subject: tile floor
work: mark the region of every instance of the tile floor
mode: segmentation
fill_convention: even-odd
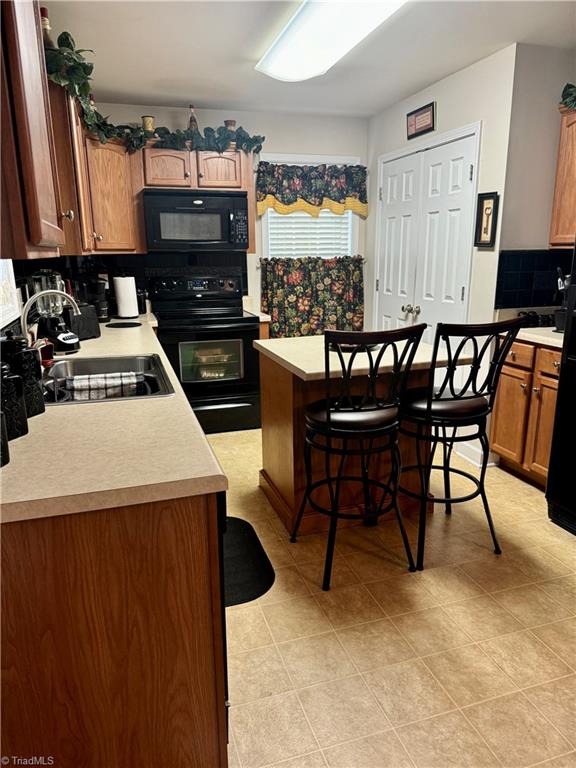
[[[304,535],[293,545],[257,484],[261,459],[259,430],[210,436],[210,441],[230,481],[228,512],[252,522],[276,570],[276,581],[270,592],[257,601],[227,609],[231,714],[230,768],[483,768],[487,766],[576,767],[576,540],[548,521],[543,493],[494,467],[488,471],[487,488],[503,552],[500,558],[493,554],[483,512],[476,500],[456,507],[449,518],[439,505],[430,517],[425,571],[411,574],[406,571],[396,521],[382,521],[378,527],[339,530],[331,592],[323,593],[320,588],[326,536]],[[407,523],[410,539],[415,542],[417,527],[409,516]]]

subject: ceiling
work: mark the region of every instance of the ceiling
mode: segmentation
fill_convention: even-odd
[[[170,0],[83,2],[75,0],[54,0],[48,4],[54,37],[64,30],[70,31],[79,47],[93,49],[95,54],[86,54],[95,64],[94,91],[99,102],[168,106],[187,106],[191,101],[199,108],[222,108],[356,116],[370,116],[434,82],[515,42],[576,48],[576,2],[533,1],[435,2],[413,2],[402,8],[322,77],[299,83],[278,82],[254,70],[254,66],[298,5],[298,0],[179,1]]]

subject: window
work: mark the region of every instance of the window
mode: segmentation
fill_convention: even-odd
[[[327,210],[321,211],[319,217],[314,217],[304,212],[296,212],[286,215],[282,215],[270,209],[265,213],[263,231],[265,256],[269,258],[290,258],[314,256],[326,258],[354,255],[357,249],[356,223],[352,212],[348,211],[343,215],[337,215]]]

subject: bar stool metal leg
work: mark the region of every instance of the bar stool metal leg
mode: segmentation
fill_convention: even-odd
[[[311,485],[312,479],[311,452],[311,446],[307,436],[305,441],[304,452],[304,456],[306,475],[306,483],[302,500],[296,521],[295,522],[290,537],[290,542],[295,543],[297,534],[305,509],[308,499],[309,490]]]
[[[347,441],[344,440],[336,478],[336,485],[334,494],[331,493],[332,514],[330,522],[325,563],[322,587],[323,591],[329,591],[330,587],[331,575],[338,520],[338,513],[341,483],[341,480],[346,457]]]
[[[392,467],[393,475],[391,483],[393,483],[394,504],[394,508],[405,550],[409,564],[409,571],[414,572],[416,569],[413,558],[402,515],[399,508],[397,501],[398,486],[399,482],[401,467],[401,457],[397,441],[395,440],[391,450],[392,460]]]
[[[417,570],[423,570],[424,566],[424,558],[426,527],[426,520],[429,490],[431,466],[433,462],[434,452],[436,443],[432,444],[429,456],[425,462],[422,461],[422,445],[424,441],[422,437],[424,427],[419,424],[416,438],[417,458],[417,463],[419,472],[421,488],[421,499],[419,519],[417,559],[416,566]]]
[[[496,534],[484,485],[486,471],[489,454],[489,442],[485,430],[482,429],[479,436],[479,440],[482,448],[482,465],[479,480],[479,489],[494,546],[494,554],[501,555],[501,549]]]

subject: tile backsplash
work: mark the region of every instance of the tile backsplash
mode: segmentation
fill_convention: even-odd
[[[547,307],[561,304],[561,298],[557,290],[557,269],[558,265],[566,275],[570,271],[572,256],[572,249],[536,250],[500,251],[495,304],[495,309],[533,307]]]

